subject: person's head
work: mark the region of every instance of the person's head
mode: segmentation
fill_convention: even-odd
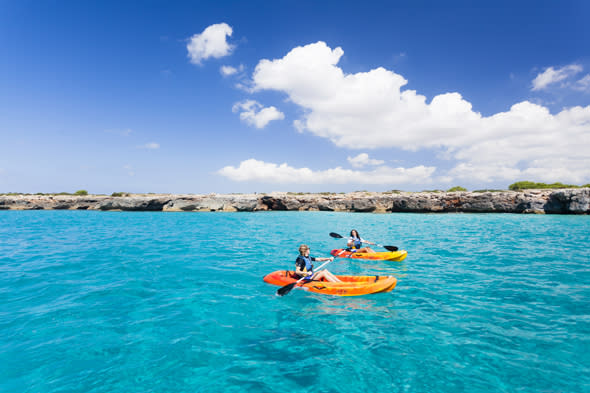
[[[356,229],[352,229],[350,233],[350,236],[353,237],[360,238],[360,236],[357,230]]]
[[[299,251],[300,255],[305,256],[307,254],[309,254],[310,249],[308,245],[304,244],[301,244],[299,247]]]

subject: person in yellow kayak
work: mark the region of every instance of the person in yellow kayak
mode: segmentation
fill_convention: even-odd
[[[364,253],[375,253],[375,251],[368,247],[362,247],[362,244],[365,243],[375,245],[375,243],[362,239],[360,235],[356,229],[350,231],[350,236],[347,242],[347,249],[348,251]]]
[[[295,273],[300,277],[307,277],[305,276],[313,277],[313,280],[321,280],[323,279],[330,282],[339,282],[342,281],[327,270],[322,270],[314,274],[313,271],[313,261],[332,261],[335,257],[321,257],[315,258],[310,256],[310,250],[309,246],[305,244],[301,244],[299,247],[299,255],[296,260],[295,264],[296,268]]]

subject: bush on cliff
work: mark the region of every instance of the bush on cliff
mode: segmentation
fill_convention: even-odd
[[[74,195],[76,195],[83,196],[88,195],[88,191],[84,190],[79,190],[74,193]]]
[[[118,197],[129,196],[129,193],[125,192],[114,192],[110,195],[113,197]]]
[[[510,190],[514,190],[516,191],[526,189],[549,189],[572,188],[580,188],[580,186],[575,185],[571,185],[565,184],[558,182],[550,184],[533,182],[529,181],[521,181],[511,184],[509,187]]]
[[[467,191],[467,189],[463,187],[459,186],[454,186],[456,187],[453,187],[447,190],[447,192],[463,191]]]

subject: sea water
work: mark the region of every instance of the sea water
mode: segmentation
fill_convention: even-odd
[[[315,212],[196,213],[56,211],[0,211],[0,392],[377,392],[590,392],[590,216],[486,214],[366,214]],[[294,289],[285,297],[276,296],[277,287],[263,283],[262,276],[275,270],[293,268],[299,243],[309,244],[312,256],[326,257],[331,249],[343,247],[346,242],[329,237],[329,231],[346,235],[354,227],[368,240],[405,249],[410,253],[404,262],[364,261],[338,258],[326,267],[335,274],[394,275],[399,283],[393,292],[355,297],[334,297]]]

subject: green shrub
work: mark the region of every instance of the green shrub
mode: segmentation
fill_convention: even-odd
[[[88,195],[88,192],[85,190],[79,190],[75,192],[74,195],[85,196],[83,195]]]
[[[576,185],[571,185],[565,184],[558,182],[550,184],[533,182],[529,181],[521,181],[511,184],[509,187],[510,190],[515,190],[515,191],[519,190],[528,189],[549,189],[570,188],[580,188]]]
[[[456,187],[453,187],[447,190],[447,192],[463,191],[467,191],[467,189],[463,187],[459,186],[454,186]]]
[[[130,193],[122,192],[114,192],[110,195],[113,197],[119,197],[128,196],[129,194]]]

